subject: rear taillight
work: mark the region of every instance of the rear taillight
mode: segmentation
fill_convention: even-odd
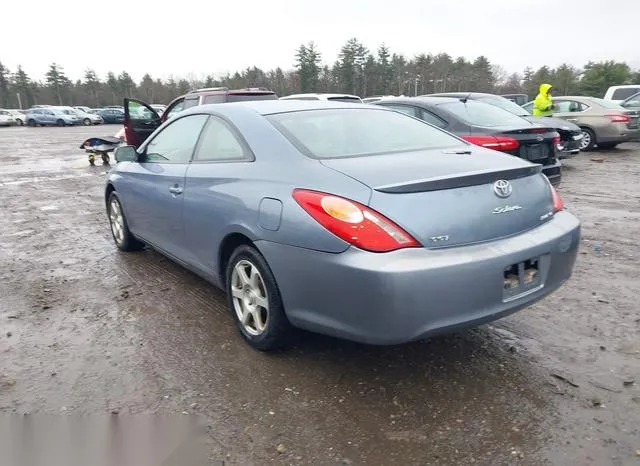
[[[421,247],[420,243],[400,227],[379,213],[359,203],[337,196],[320,192],[301,189],[295,189],[292,195],[299,205],[312,217],[326,229],[348,243],[361,249],[374,252],[387,252],[404,248]]]
[[[553,145],[554,147],[558,147],[560,145],[561,139],[559,133],[555,132],[553,138]]]
[[[499,151],[512,151],[518,149],[520,145],[517,140],[509,137],[481,135],[482,136],[465,136],[463,139],[475,145]]]
[[[606,116],[610,117],[611,122],[615,123],[619,122],[624,123],[628,123],[630,119],[627,115],[621,114],[607,114]]]
[[[559,195],[556,189],[549,182],[549,186],[551,190],[552,196],[553,201],[554,213],[556,213],[563,210],[564,209],[564,205],[562,200]]]

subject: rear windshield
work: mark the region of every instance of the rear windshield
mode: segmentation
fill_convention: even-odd
[[[445,132],[418,120],[397,112],[374,109],[345,109],[310,110],[269,115],[267,119],[287,138],[307,156],[320,159],[352,157],[458,146],[464,143]]]
[[[528,116],[528,114],[523,108],[512,101],[502,97],[484,97],[477,100],[503,109],[507,111],[516,115],[523,116]]]
[[[454,115],[470,125],[484,127],[490,127],[516,125],[529,125],[528,121],[501,108],[480,102],[470,100],[465,103],[458,101],[441,104],[440,107]]]
[[[252,93],[250,94],[228,94],[227,102],[232,102],[253,101],[262,100],[277,100],[277,96],[273,93],[267,94],[260,94]]]
[[[614,91],[612,95],[612,99],[615,100],[624,100],[630,97],[634,94],[640,91],[640,87],[634,87],[632,88],[619,88]]]

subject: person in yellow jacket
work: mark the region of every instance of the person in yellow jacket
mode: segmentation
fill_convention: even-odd
[[[540,85],[539,92],[534,101],[533,108],[533,116],[550,116],[553,114],[554,106],[551,93],[552,85],[544,83]]]

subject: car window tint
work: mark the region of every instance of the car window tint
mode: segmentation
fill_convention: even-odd
[[[327,158],[350,157],[419,150],[460,145],[460,141],[443,131],[399,113],[380,109],[345,108],[341,109],[310,110],[281,113],[267,116],[268,120],[286,137],[307,156],[318,158]]]
[[[416,107],[411,106],[407,105],[393,104],[385,104],[381,105],[383,106],[408,115],[414,117],[418,117],[419,115]]]
[[[171,118],[180,112],[184,109],[184,100],[182,100],[178,102],[172,107],[169,110],[166,114],[167,119]]]
[[[207,95],[203,97],[203,105],[207,104],[224,103],[226,99],[225,95],[219,94],[215,95]]]
[[[228,161],[248,159],[252,156],[248,149],[236,135],[232,129],[227,123],[220,119],[215,117],[211,117],[204,129],[201,136],[199,146],[193,160],[202,161]]]
[[[420,109],[419,116],[420,119],[431,124],[440,128],[445,128],[448,124],[447,122],[430,112],[424,109]]]
[[[512,113],[492,105],[470,100],[465,103],[458,101],[454,101],[449,103],[439,104],[440,107],[469,124],[482,127],[491,127],[507,125],[518,125],[525,126],[529,125],[528,121]]]
[[[146,162],[183,163],[188,163],[191,157],[201,131],[207,119],[207,115],[190,115],[175,120],[158,133],[146,146],[144,152]]]
[[[612,95],[612,99],[615,100],[624,100],[630,97],[634,94],[640,91],[640,87],[634,87],[632,88],[620,88],[615,90]]]
[[[265,94],[251,93],[246,94],[230,94],[226,97],[226,101],[229,102],[255,101],[262,100],[277,100],[277,96],[273,93]]]
[[[567,100],[561,101],[554,101],[555,108],[555,112],[563,113],[578,112],[585,110],[587,107],[579,102],[575,101]]]
[[[196,98],[185,98],[184,103],[184,107],[182,108],[187,109],[193,107],[198,106],[199,102],[199,97],[194,97]]]
[[[522,116],[526,116],[527,112],[523,108],[512,101],[508,99],[502,97],[494,96],[489,97],[483,97],[478,99],[479,101],[490,104],[503,109],[512,113],[516,115]]]

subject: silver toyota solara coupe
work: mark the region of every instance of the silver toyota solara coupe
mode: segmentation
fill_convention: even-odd
[[[116,150],[117,165],[109,172],[105,195],[107,212],[115,242],[119,250],[132,251],[149,245],[226,291],[230,310],[244,340],[257,349],[268,350],[285,344],[294,327],[370,344],[397,344],[494,320],[528,306],[558,289],[572,274],[580,239],[580,221],[563,208],[562,201],[541,171],[540,166],[506,154],[475,146],[431,125],[392,110],[364,104],[300,101],[260,101],[199,106],[183,111],[151,132],[144,121],[129,121],[127,131],[145,141],[138,147],[122,146]]]

